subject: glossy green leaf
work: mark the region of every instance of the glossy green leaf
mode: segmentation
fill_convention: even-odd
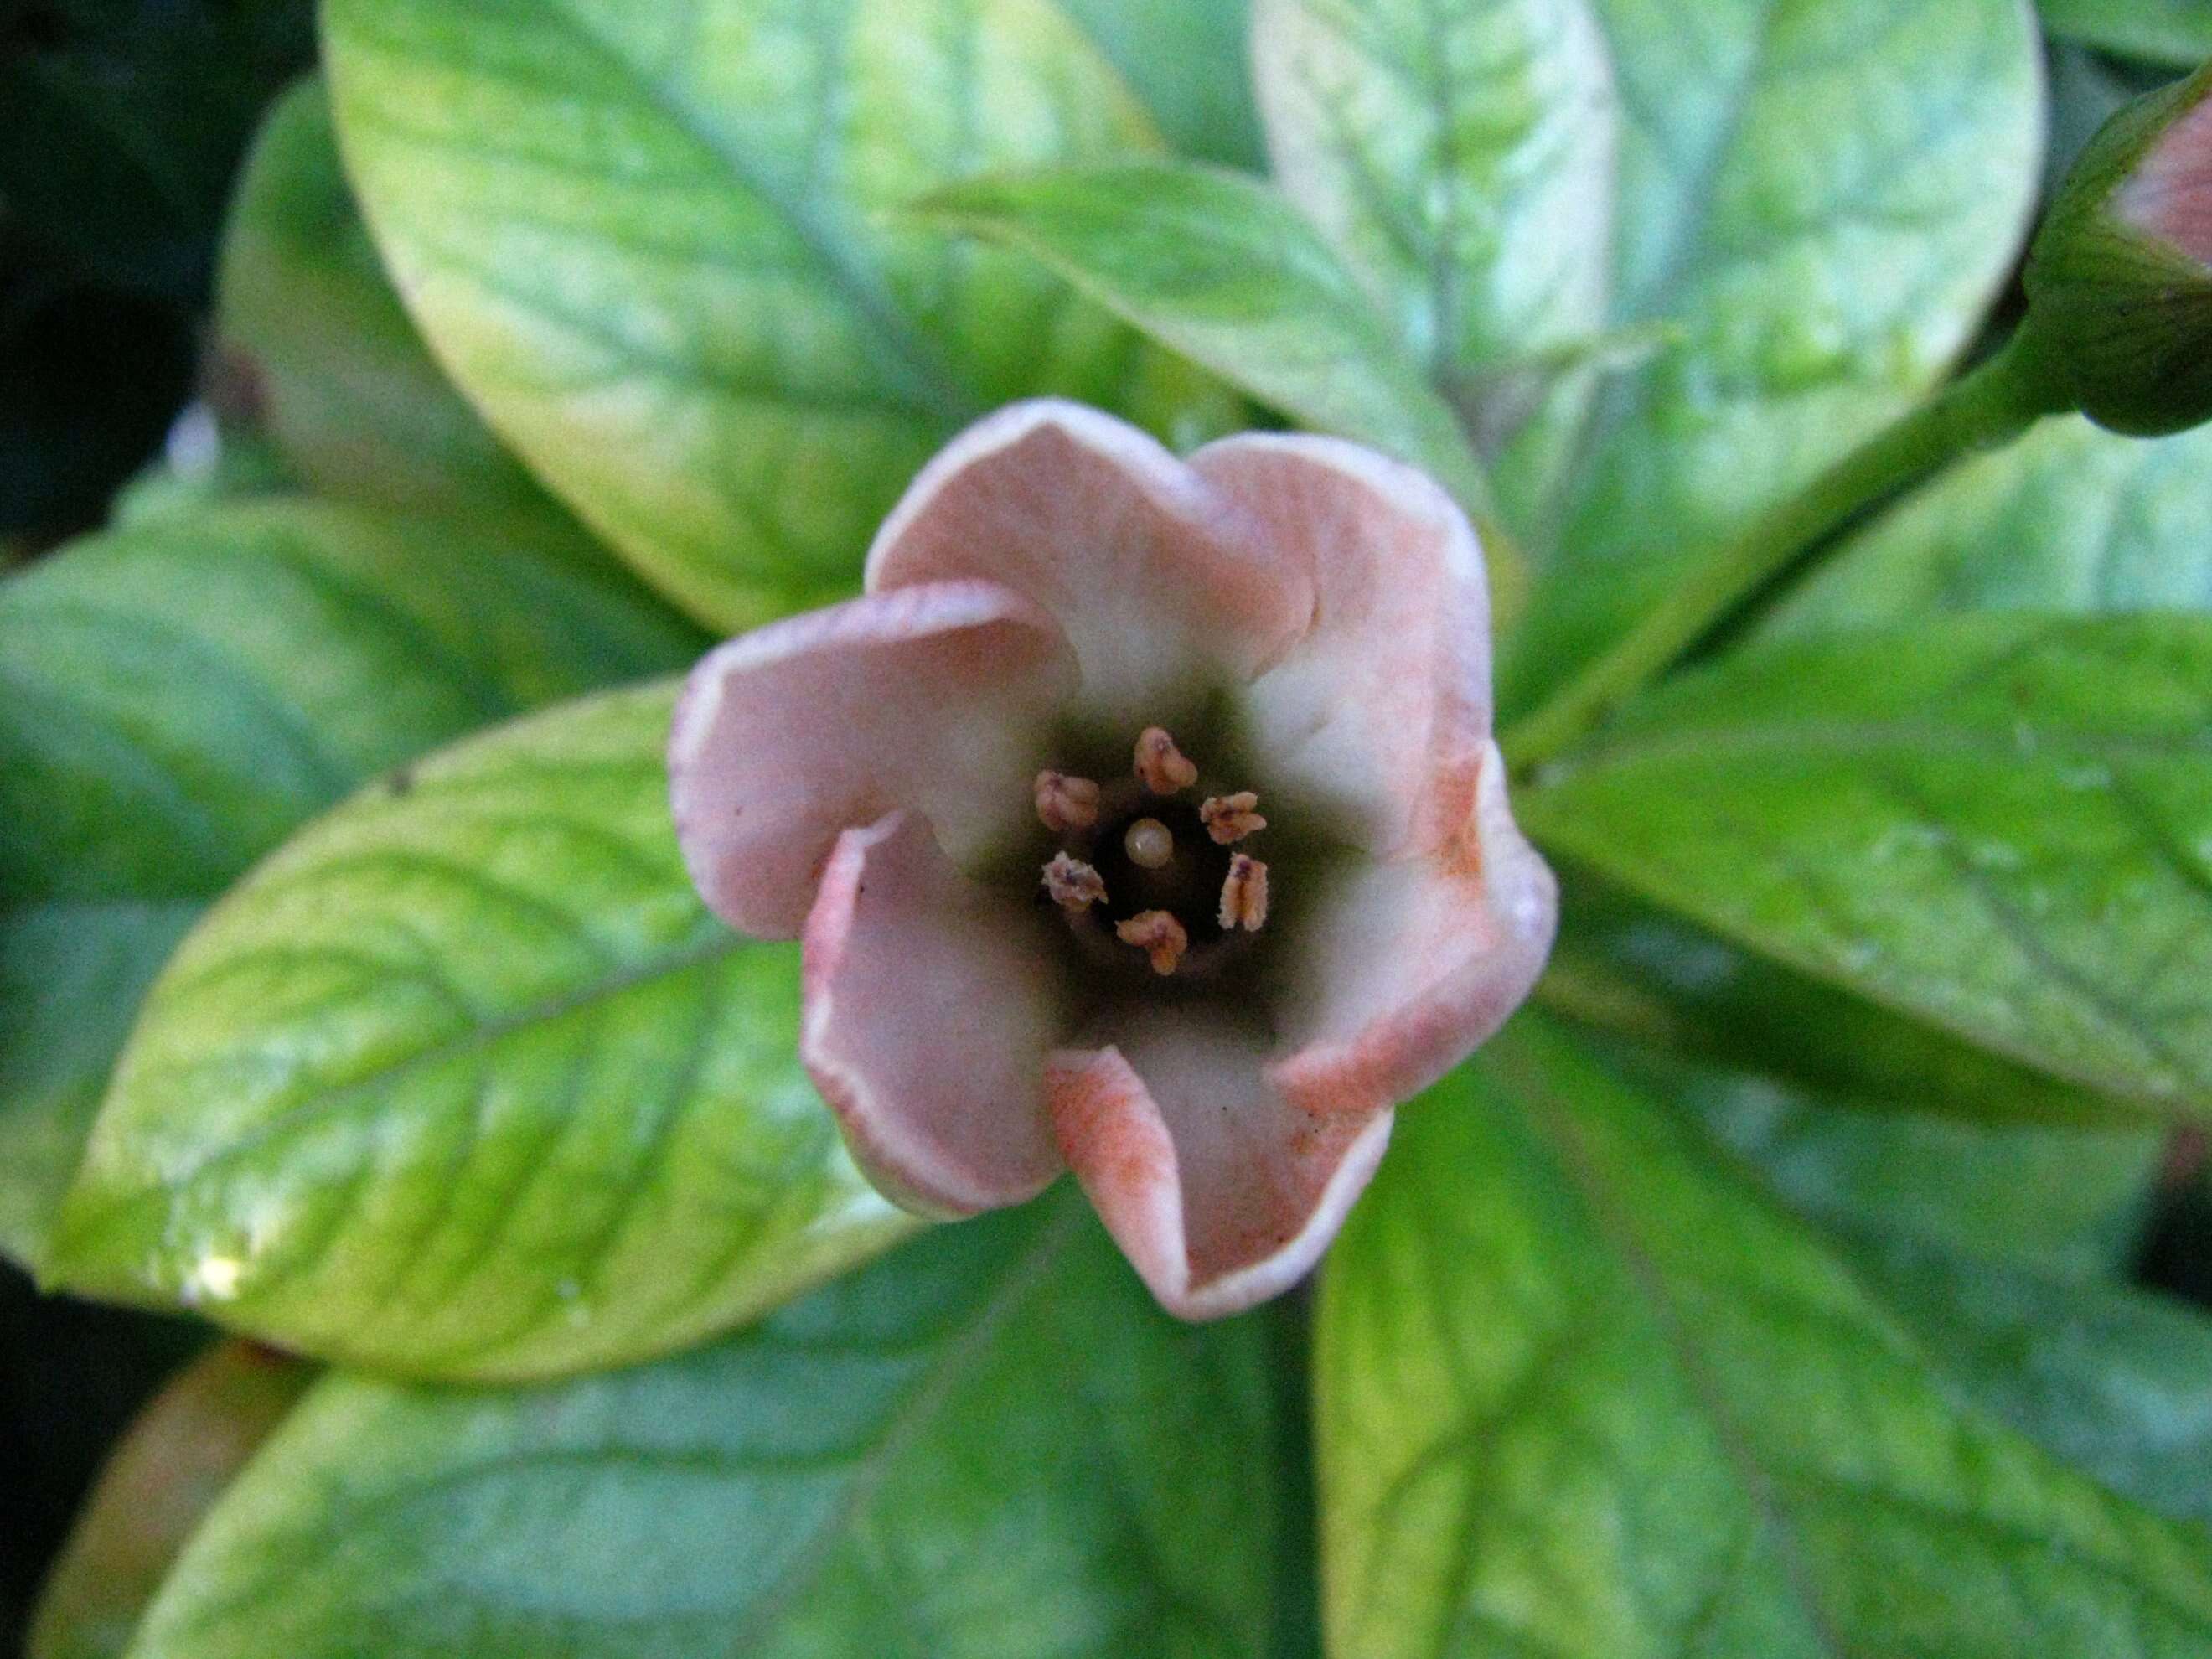
[[[1986,610],[2098,612],[2212,607],[2212,428],[2154,441],[2126,438],[2069,417],[2048,422],[2008,448],[1962,461],[1934,484],[1840,548],[1771,623],[1769,632],[1797,634],[1909,620],[1935,613]]]
[[[862,1181],[797,1060],[798,948],[740,939],[705,911],[684,871],[668,816],[664,750],[674,693],[664,684],[570,703],[451,747],[355,797],[264,860],[181,946],[148,997],[56,1231],[47,1268],[61,1285],[100,1295],[183,1301],[226,1325],[307,1353],[422,1376],[510,1378],[601,1366],[672,1349],[732,1325],[884,1246],[912,1225]]]
[[[1980,1048],[1823,980],[1757,955],[1675,915],[1639,902],[1589,868],[1571,865],[1563,869],[1561,929],[1542,987],[1550,1006],[1596,1027],[1650,1047],[1753,1072],[1870,1113],[1922,1110],[1982,1123],[2081,1124],[2110,1117],[2111,1107],[2036,1069]]]
[[[1627,888],[1773,957],[2057,1077],[2160,1111],[2204,1115],[2212,1100],[2212,739],[2204,697],[2212,682],[2212,621],[2191,617],[2069,618],[2021,614],[1948,618],[1913,630],[1863,630],[1755,648],[1650,694],[1516,805],[1532,833]]]
[[[1250,14],[1249,0],[1058,0],[1145,100],[1177,155],[1230,166],[1258,167],[1262,162],[1260,130],[1246,62]]]
[[[2118,54],[2185,70],[2192,69],[2212,56],[2212,9],[2201,0],[2038,0],[2038,9],[2051,32]]]
[[[1698,1119],[1716,1139],[1756,1168],[1778,1194],[1814,1219],[1870,1236],[1972,1254],[2071,1280],[2107,1279],[2129,1271],[2140,1252],[2165,1139],[2148,1131],[1991,1126],[1907,1110],[1869,1111],[1770,1078],[1705,1066],[1685,1066],[1607,1044],[1601,1049],[1650,1094]],[[1827,1038],[1808,1032],[1808,1045]]]
[[[1625,114],[1613,320],[1616,325],[1662,325],[1664,344],[1640,369],[1614,377],[1600,398],[1560,507],[1528,538],[1552,552],[1527,629],[1505,663],[1502,702],[1522,705],[1588,661],[1735,530],[1910,404],[1946,371],[2012,267],[2041,172],[2041,75],[2033,24],[2019,0],[1597,0]]]
[[[1547,1028],[1525,1018],[1401,1121],[1401,1140],[1333,1254],[1322,1286],[1316,1356],[1327,1616],[1334,1659],[1407,1656],[1819,1659],[1845,1654],[1975,1659],[2179,1659],[2212,1643],[2212,1539],[2119,1499],[1956,1396],[1919,1343],[1805,1227],[1776,1209],[1657,1104],[1626,1089]]]
[[[433,362],[384,272],[342,173],[325,88],[314,81],[296,87],[271,108],[241,178],[223,252],[216,326],[223,365],[303,480],[320,494],[374,506],[483,520],[528,530],[550,543],[584,534],[503,447]]]
[[[627,581],[600,582],[538,550],[441,526],[295,502],[266,501],[153,520],[66,549],[0,586],[0,1249],[35,1259],[53,1204],[75,1169],[93,1110],[145,985],[200,909],[297,824],[368,776],[484,723],[596,685],[674,669],[699,649],[697,635]]]
[[[1159,1314],[1068,1189],[1034,1206],[935,1233],[729,1342],[641,1370],[519,1393],[436,1392],[337,1377],[321,1386],[216,1512],[147,1620],[133,1659],[228,1659],[246,1650],[322,1659],[359,1654],[367,1631],[380,1659],[745,1656],[1126,1656],[1135,1659],[1232,1659],[1266,1652],[1280,1505],[1269,1463],[1278,1437],[1259,1321],[1185,1328]]]
[[[1104,58],[1048,0],[514,0],[456,8],[441,0],[333,0],[324,10],[326,54],[342,145],[369,222],[416,319],[447,370],[540,477],[653,580],[707,620],[732,626],[853,585],[874,527],[923,461],[958,427],[1010,398],[1054,391],[1121,409],[1148,372],[1141,340],[1025,260],[975,250],[891,216],[891,210],[952,179],[990,169],[1102,159],[1158,147],[1152,123]]]
[[[313,1368],[235,1341],[212,1348],[168,1384],[115,1447],[41,1593],[26,1659],[122,1659],[144,1611],[204,1515],[314,1379]]]
[[[1431,471],[1473,509],[1487,500],[1480,467],[1452,410],[1427,384],[1419,364],[1396,340],[1344,264],[1280,195],[1266,185],[1228,173],[1171,164],[1133,164],[978,179],[936,193],[918,211],[932,222],[1005,243],[1041,260],[1149,332],[1259,400],[1311,427],[1361,441]]]
[[[1893,1241],[1856,1252],[1853,1262],[1969,1399],[2122,1492],[2166,1515],[2212,1522],[2212,1406],[2204,1382],[2212,1373],[2212,1322],[2203,1311],[2130,1286],[2073,1282],[2008,1264]]]
[[[1586,403],[1592,379],[1574,362],[1607,327],[1619,121],[1607,47],[1588,0],[1487,0],[1441,8],[1430,0],[1258,0],[1253,42],[1256,75],[1276,175],[1284,190],[1340,252],[1418,359],[1494,455],[1514,440],[1555,451]]]
[[[2154,1127],[2093,1127],[2112,1115],[2105,1101],[1636,902],[1580,866],[1562,867],[1562,928],[1541,990],[1547,1005],[1612,1039],[1606,1047],[1649,1091],[1698,1115],[1795,1205],[1816,1217],[2081,1275],[2112,1273],[2136,1252],[2166,1135]]]

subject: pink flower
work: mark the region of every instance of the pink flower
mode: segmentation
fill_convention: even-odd
[[[1189,1319],[1229,1314],[1285,1290],[1315,1264],[1383,1152],[1395,1104],[1455,1066],[1528,995],[1554,932],[1555,884],[1513,823],[1490,723],[1487,598],[1479,545],[1461,513],[1426,477],[1348,443],[1310,435],[1249,434],[1209,445],[1184,463],[1128,425],[1079,405],[1043,400],[1007,408],[967,431],[924,469],[870,550],[864,597],[738,637],[698,665],[677,712],[671,750],[674,816],[688,866],[709,905],[743,932],[804,939],[802,1058],[870,1177],[902,1204],[947,1218],[1024,1201],[1071,1167],[1127,1255],[1167,1309]]]

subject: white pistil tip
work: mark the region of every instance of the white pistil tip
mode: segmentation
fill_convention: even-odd
[[[1136,821],[1129,826],[1124,836],[1124,850],[1132,862],[1141,868],[1154,870],[1164,868],[1174,860],[1176,850],[1172,832],[1159,820],[1148,817]]]
[[[1117,924],[1116,935],[1122,942],[1146,951],[1154,973],[1164,976],[1173,975],[1188,945],[1188,933],[1180,921],[1169,912],[1156,909],[1142,912]]]
[[[1033,787],[1036,809],[1042,823],[1054,834],[1090,828],[1097,821],[1101,789],[1097,782],[1048,769],[1038,773]]]
[[[1073,915],[1080,915],[1091,904],[1103,902],[1108,896],[1104,881],[1095,868],[1062,851],[1044,866],[1042,883],[1054,902]]]
[[[1170,795],[1196,781],[1199,769],[1180,751],[1170,735],[1163,727],[1147,727],[1138,739],[1134,752],[1135,775],[1148,791],[1158,795]]]
[[[1268,872],[1267,864],[1242,854],[1233,855],[1221,896],[1218,921],[1225,931],[1241,927],[1248,932],[1258,932],[1264,925],[1268,913]]]
[[[1255,792],[1245,791],[1225,796],[1209,797],[1200,805],[1200,817],[1212,840],[1218,845],[1229,846],[1267,827],[1267,820],[1256,811],[1259,798]]]

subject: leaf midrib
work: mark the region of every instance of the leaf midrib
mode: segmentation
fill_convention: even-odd
[[[830,230],[801,206],[772,188],[738,149],[702,121],[686,101],[574,12],[563,0],[531,0],[532,11],[601,62],[686,142],[724,168],[740,188],[771,210],[784,229],[884,346],[895,355],[939,416],[951,427],[963,424],[982,413],[983,404],[953,368],[892,299],[841,250]],[[386,40],[383,44],[394,58],[418,60],[431,49]],[[362,30],[359,8],[356,8],[349,28]],[[417,142],[402,133],[403,143]],[[364,112],[356,105],[355,119]]]

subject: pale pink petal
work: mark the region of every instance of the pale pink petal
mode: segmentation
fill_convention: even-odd
[[[1060,621],[1080,662],[1088,711],[1138,726],[1170,716],[1170,700],[1254,674],[1306,628],[1312,597],[1305,568],[1255,534],[1252,521],[1212,493],[1184,464],[1140,430],[1092,409],[1059,400],[1012,404],[968,429],[926,467],[878,533],[867,560],[868,590],[887,593],[914,583],[971,576],[1001,582],[1029,597]]]
[[[1009,589],[978,580],[912,586],[784,620],[732,640],[705,658],[691,673],[676,714],[669,754],[673,817],[687,866],[708,905],[737,928],[768,937],[793,937],[807,916],[822,862],[840,832],[903,805],[925,812],[947,850],[963,861],[1030,818],[1034,777],[1049,723],[1073,687],[1073,665],[1064,639],[1048,617]]]
[[[1318,1113],[1360,1109],[1375,1097],[1400,1102],[1437,1079],[1492,1033],[1530,993],[1545,963],[1557,925],[1557,886],[1552,872],[1516,828],[1507,802],[1503,758],[1492,744],[1485,749],[1474,810],[1446,846],[1422,857],[1340,873],[1300,924],[1290,956],[1297,979],[1279,1009],[1289,1051],[1270,1066],[1270,1078],[1286,1097]]]
[[[1314,622],[1306,635],[1249,689],[1246,705],[1272,784],[1299,799],[1328,803],[1374,855],[1391,859],[1440,847],[1468,817],[1491,720],[1489,616],[1485,569],[1475,534],[1451,498],[1423,474],[1340,440],[1304,434],[1255,434],[1228,439],[1200,450],[1191,466],[1262,526],[1262,533],[1311,573],[1315,592]]]
[[[1133,1022],[1113,1047],[1057,1051],[1049,1062],[1048,1091],[1060,1147],[1117,1243],[1165,1309],[1192,1321],[1235,1313],[1282,1292],[1313,1268],[1372,1174],[1388,1142],[1392,1115],[1381,1099],[1358,1112],[1311,1113],[1268,1084],[1261,1039],[1158,1010]]]
[[[804,933],[800,1058],[836,1116],[856,1160],[888,1197],[925,1213],[948,1218],[1024,1201],[1061,1170],[1043,1098],[1044,1064],[1057,1024],[1046,931],[1033,911],[969,880],[948,861],[920,816],[902,811],[839,836]]]

